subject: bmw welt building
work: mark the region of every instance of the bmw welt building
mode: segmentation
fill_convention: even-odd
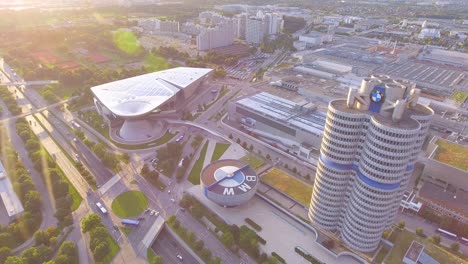
[[[403,195],[413,170],[415,162],[424,142],[433,114],[433,110],[418,103],[419,91],[414,84],[401,80],[392,80],[387,76],[375,75],[362,81],[361,89],[350,89],[347,99],[333,100],[329,104],[316,175],[309,211],[309,217],[312,222],[323,229],[331,231],[338,231],[342,240],[350,247],[361,252],[371,252],[377,248],[383,231],[393,223]]]
[[[153,116],[175,113],[183,108],[190,99],[194,97],[211,75],[212,69],[202,68],[179,67],[171,69],[146,74],[100,85],[91,88],[94,98],[94,102],[99,113],[111,121],[121,121],[122,125],[118,131],[118,136],[124,140],[133,141],[143,140],[147,135],[152,133],[152,124],[148,121]]]

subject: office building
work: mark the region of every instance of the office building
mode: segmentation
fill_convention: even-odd
[[[431,109],[418,103],[420,90],[415,88],[415,84],[401,80],[393,80],[383,75],[374,75],[363,80],[360,89],[350,89],[347,99],[332,100],[329,104],[315,181],[309,211],[309,218],[315,225],[329,231],[338,232],[341,238],[349,247],[362,252],[370,252],[376,249],[379,244],[383,231],[391,226],[395,218],[418,156],[427,133],[433,114]]]
[[[201,51],[213,49],[215,48],[228,46],[233,44],[235,36],[235,25],[233,20],[229,20],[222,23],[218,26],[214,28],[208,28],[203,30],[197,37],[197,48]]]

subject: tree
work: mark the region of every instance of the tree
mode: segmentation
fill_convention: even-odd
[[[405,221],[401,221],[398,223],[398,227],[401,231],[402,230],[405,228]]]
[[[156,255],[152,258],[151,263],[152,264],[163,264],[163,258],[161,256],[157,255]]]
[[[141,175],[143,176],[147,175],[150,171],[147,165],[148,164],[144,164],[140,172]]]
[[[266,156],[266,159],[270,160],[271,158],[271,157],[268,153]]]
[[[5,233],[0,233],[0,247],[5,247],[14,248],[16,244],[16,240],[12,235],[10,232],[3,232]]]
[[[91,230],[95,227],[101,224],[101,219],[99,215],[95,214],[90,214],[82,220],[81,225],[82,231],[86,233],[87,232]]]
[[[12,255],[11,249],[7,247],[4,247],[0,248],[0,263],[4,263],[7,258]]]
[[[35,245],[40,245],[45,244],[43,245],[48,245],[49,241],[49,234],[44,230],[38,230],[34,235]]]
[[[224,231],[221,237],[222,244],[223,243],[226,247],[231,248],[234,244],[234,237],[232,233],[228,231]]]
[[[96,261],[100,261],[104,259],[107,254],[108,254],[110,250],[109,245],[106,241],[102,241],[94,248],[93,252],[93,256]]]
[[[460,246],[459,243],[455,242],[451,244],[450,248],[454,253],[455,251],[455,253],[459,251]]]
[[[252,144],[249,146],[249,151],[251,151],[252,152],[254,148]]]
[[[21,258],[17,256],[9,256],[4,263],[5,264],[25,264],[28,262],[23,261],[22,258]]]
[[[236,141],[237,144],[241,144],[241,141],[239,137]]]
[[[441,239],[439,234],[437,234],[432,237],[432,242],[437,245],[440,244]]]
[[[233,137],[232,133],[230,134],[229,135],[229,139],[231,139],[232,141]]]
[[[422,228],[417,228],[416,230],[416,234],[419,236],[424,236],[424,232]]]
[[[201,252],[201,255],[202,259],[207,260],[209,260],[210,259],[212,254],[211,251],[205,248],[205,250],[204,248]]]

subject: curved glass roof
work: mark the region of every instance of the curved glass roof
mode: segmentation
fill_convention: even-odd
[[[174,96],[179,91],[186,88],[194,82],[210,73],[213,69],[202,68],[179,67],[162,71],[150,73],[92,87],[91,90],[96,98],[107,108],[116,115],[126,117],[139,116],[148,113],[152,111]]]

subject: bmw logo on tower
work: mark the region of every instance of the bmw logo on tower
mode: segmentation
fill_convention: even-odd
[[[382,92],[376,89],[374,89],[371,94],[370,96],[371,100],[375,103],[382,103],[384,98],[384,96]]]

